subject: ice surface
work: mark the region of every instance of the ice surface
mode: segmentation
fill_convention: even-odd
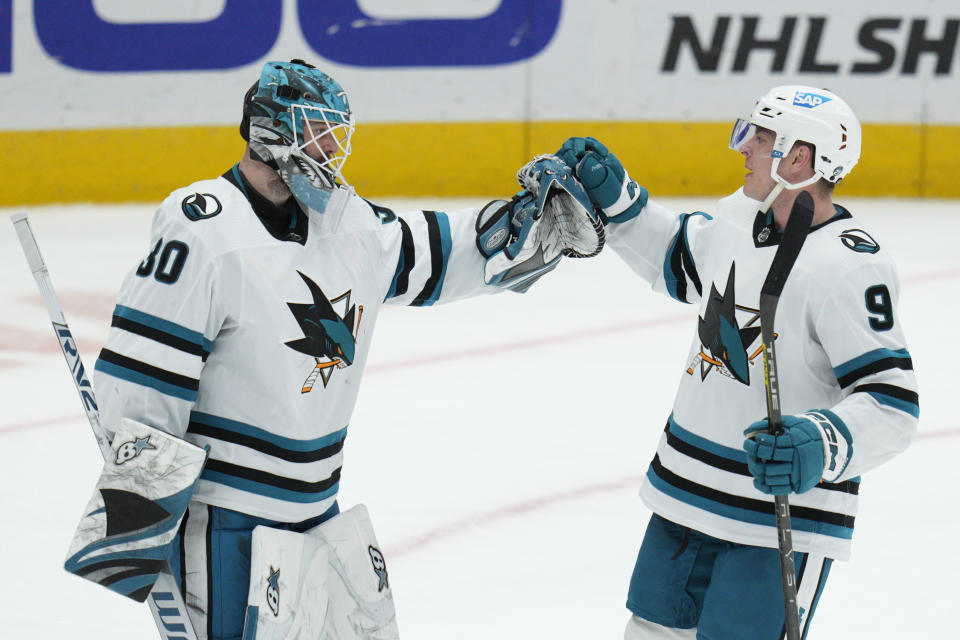
[[[610,251],[593,260],[567,261],[526,295],[505,294],[427,309],[387,308],[381,316],[367,374],[347,440],[340,504],[367,503],[387,560],[403,638],[622,638],[626,587],[649,512],[635,496],[669,410],[695,324],[696,310],[654,294]],[[955,410],[957,375],[955,326],[960,316],[960,203],[904,200],[841,200],[898,260],[902,282],[900,313],[921,386],[921,436],[905,454],[864,477],[852,561],[835,565],[811,629],[812,638],[950,638],[960,562],[954,549],[960,530],[959,470],[960,421]],[[0,375],[4,412],[0,422],[0,607],[4,638],[151,639],[158,636],[147,609],[64,572],[60,566],[100,468],[100,458],[9,220],[15,210],[0,211]],[[148,253],[150,206],[87,206],[31,208],[30,219],[88,368],[95,362],[123,274]],[[480,201],[387,201],[399,211],[426,207],[451,210]],[[678,210],[712,210],[712,199],[662,200]]]

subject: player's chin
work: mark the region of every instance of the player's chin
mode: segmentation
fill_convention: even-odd
[[[745,176],[743,190],[744,195],[753,199],[763,201],[772,189],[772,185],[770,185],[765,182],[758,180],[756,174],[750,173]]]

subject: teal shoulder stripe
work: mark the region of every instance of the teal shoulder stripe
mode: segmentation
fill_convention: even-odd
[[[280,436],[258,427],[241,422],[201,412],[195,411],[190,413],[190,420],[213,427],[217,427],[222,429],[268,442],[277,446],[291,451],[310,452],[344,440],[347,433],[347,427],[321,437],[309,440],[299,440]]]
[[[114,315],[136,322],[182,339],[200,346],[208,353],[212,348],[212,342],[201,333],[164,319],[123,305],[117,305],[114,310]]]
[[[198,394],[197,390],[188,389],[168,383],[153,377],[98,358],[95,364],[95,369],[113,377],[154,389],[164,394],[191,402],[195,402]]]
[[[909,353],[906,349],[895,350],[885,349],[876,349],[855,358],[834,368],[834,372],[837,379],[839,379],[854,371],[872,363],[889,358],[910,359],[911,357]]]

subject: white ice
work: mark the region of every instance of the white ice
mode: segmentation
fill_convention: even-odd
[[[649,513],[636,494],[667,415],[695,326],[696,310],[654,294],[610,251],[591,261],[568,261],[526,295],[503,294],[431,309],[385,309],[347,442],[340,505],[367,504],[386,556],[404,639],[570,638],[622,638],[626,588]],[[957,416],[957,324],[960,320],[960,203],[902,200],[850,200],[842,199],[899,263],[902,283],[900,314],[921,385],[921,433],[908,452],[864,477],[852,561],[836,564],[811,627],[811,638],[954,638],[958,575],[960,420]],[[12,210],[0,211],[0,383],[4,410],[0,420],[0,638],[153,639],[158,634],[146,608],[64,572],[61,567],[71,536],[100,470],[99,454],[9,220]],[[87,367],[92,367],[104,338],[121,277],[147,253],[150,206],[90,206],[32,208],[30,219]],[[399,210],[427,207],[453,210],[469,201],[385,201]],[[664,200],[678,210],[712,209],[711,199]]]

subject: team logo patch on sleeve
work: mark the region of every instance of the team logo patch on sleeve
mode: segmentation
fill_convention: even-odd
[[[843,231],[839,236],[843,244],[848,248],[855,252],[875,254],[880,250],[879,244],[866,232],[860,229],[849,229]]]
[[[222,205],[215,195],[208,193],[194,193],[184,199],[181,204],[182,211],[187,218],[192,221],[196,221],[217,216],[222,210]]]

